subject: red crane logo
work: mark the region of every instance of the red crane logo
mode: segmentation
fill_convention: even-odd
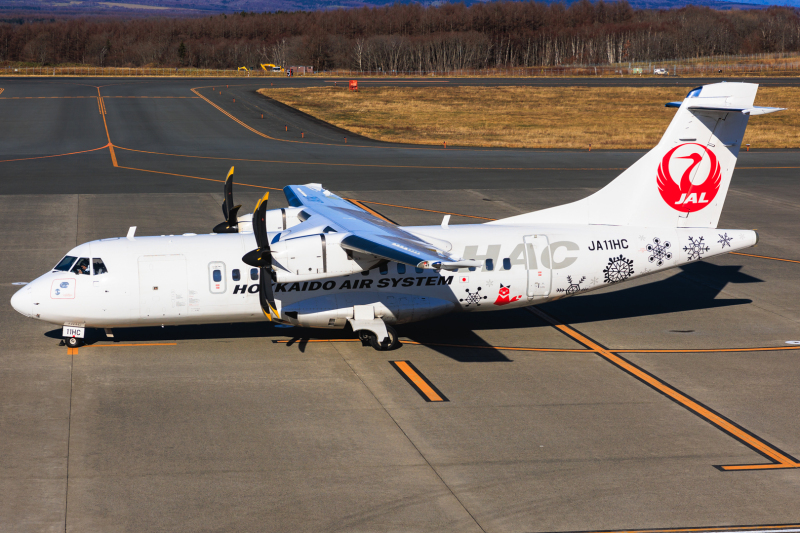
[[[661,196],[668,205],[679,212],[695,212],[704,208],[712,202],[719,190],[721,182],[721,169],[716,155],[703,145],[695,143],[684,143],[673,148],[664,156],[658,169],[658,185]],[[689,145],[692,151],[686,155],[673,158],[676,159],[687,159],[692,162],[683,173],[679,182],[674,181],[670,173],[670,163],[676,151]],[[708,175],[701,181],[695,171],[706,155],[708,156],[709,170]],[[693,148],[699,146],[699,150]]]

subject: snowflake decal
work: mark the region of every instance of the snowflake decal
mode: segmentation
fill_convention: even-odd
[[[593,277],[590,282],[590,286],[593,286],[598,284],[599,283],[599,279],[597,277]]]
[[[464,307],[468,307],[472,304],[479,306],[481,305],[480,301],[489,298],[486,296],[482,296],[480,293],[481,287],[478,287],[476,292],[472,293],[469,288],[465,290],[467,294],[465,298],[459,299],[460,302],[466,302]]]
[[[581,290],[580,284],[586,280],[585,276],[575,283],[573,283],[571,276],[568,275],[567,278],[569,285],[566,289],[560,288],[556,288],[557,292],[565,292],[567,296],[573,295]]]
[[[708,252],[711,249],[704,243],[704,237],[700,237],[699,239],[695,239],[690,236],[689,237],[690,244],[684,247],[683,250],[689,255],[688,260],[692,260],[701,259],[704,253]]]
[[[610,258],[607,267],[603,270],[604,276],[604,283],[615,283],[623,281],[628,278],[634,273],[633,266],[633,261],[626,258],[622,255]]]
[[[726,245],[731,248],[731,246],[730,242],[732,241],[733,237],[729,237],[726,232],[724,235],[719,235],[720,239],[718,242],[722,245],[722,249],[724,249]]]
[[[648,244],[645,249],[651,254],[648,259],[650,263],[655,263],[658,267],[662,266],[665,260],[671,260],[673,256],[673,253],[667,251],[671,246],[671,242],[665,241],[662,243],[660,239],[656,237],[653,240],[653,244]]]

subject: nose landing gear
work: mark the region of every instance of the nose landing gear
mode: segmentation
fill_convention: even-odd
[[[83,340],[75,337],[69,337],[63,340],[68,348],[77,348],[83,345],[84,344]]]

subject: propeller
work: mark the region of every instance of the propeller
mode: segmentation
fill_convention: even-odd
[[[266,224],[266,215],[269,193],[265,193],[263,197],[259,200],[253,213],[252,225],[256,243],[258,247],[244,255],[241,259],[247,264],[260,269],[259,283],[260,287],[259,296],[262,309],[265,315],[272,321],[272,316],[280,317],[276,308],[272,284],[272,257]]]
[[[242,205],[233,205],[232,192],[232,179],[234,172],[234,167],[231,167],[227,175],[224,185],[224,200],[222,204],[222,211],[226,221],[217,225],[213,230],[214,233],[238,233],[238,212]]]

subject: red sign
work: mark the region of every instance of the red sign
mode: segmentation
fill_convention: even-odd
[[[681,212],[695,212],[702,209],[712,202],[720,188],[721,178],[721,168],[716,156],[713,152],[701,144],[693,143],[684,143],[670,150],[664,157],[658,169],[658,176],[657,181],[660,193],[665,202],[674,209]],[[688,167],[684,170],[679,182],[674,181],[670,171],[670,165],[679,160],[690,160]],[[705,160],[708,164],[707,174],[705,164],[698,167]]]
[[[358,84],[357,80],[350,80],[349,83],[349,90],[354,91],[358,91]]]

